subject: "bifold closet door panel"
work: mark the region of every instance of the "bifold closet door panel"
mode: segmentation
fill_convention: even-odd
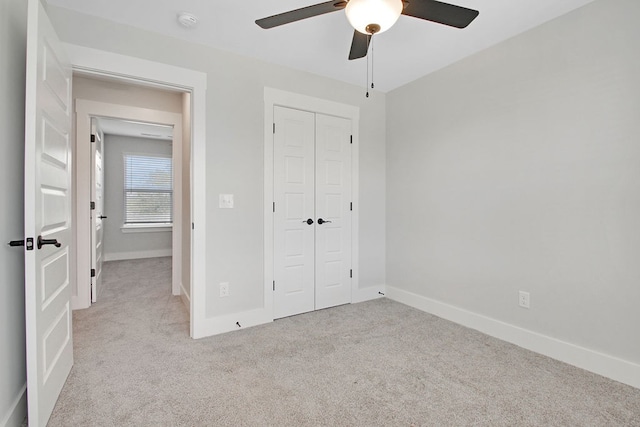
[[[316,214],[316,238],[315,245],[316,259],[315,310],[351,302],[351,207],[352,193],[351,170],[351,120],[332,116],[316,114],[316,130],[315,134],[316,152],[315,206]]]
[[[274,277],[276,282],[274,293],[274,318],[280,318],[314,310],[315,306],[315,220],[314,212],[315,176],[315,114],[288,108],[274,107],[274,116],[276,130],[274,136],[274,199],[275,203],[274,222]],[[307,219],[313,219],[312,225],[307,223]]]

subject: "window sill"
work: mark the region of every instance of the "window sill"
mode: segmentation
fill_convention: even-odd
[[[172,232],[172,224],[126,224],[121,227],[121,233],[136,233],[159,232]]]

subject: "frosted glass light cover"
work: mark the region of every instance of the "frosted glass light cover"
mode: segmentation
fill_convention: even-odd
[[[367,25],[375,24],[379,25],[380,29],[377,34],[384,32],[394,25],[401,13],[403,8],[402,0],[349,0],[346,7],[346,15],[351,25],[358,31],[364,34],[370,34],[366,29]]]

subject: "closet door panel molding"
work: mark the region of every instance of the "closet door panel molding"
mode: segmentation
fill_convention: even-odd
[[[321,309],[351,302],[351,213],[350,209],[351,197],[351,121],[348,119],[320,114],[316,114],[316,218],[322,218],[325,223],[316,225],[316,261],[315,310]]]
[[[280,318],[314,310],[315,300],[315,272],[314,247],[315,243],[314,228],[304,221],[314,216],[314,189],[315,185],[314,144],[314,113],[278,107],[274,111],[274,119],[280,129],[274,135],[274,192],[275,210],[273,214],[274,228],[274,275],[277,283],[274,287],[274,318]]]

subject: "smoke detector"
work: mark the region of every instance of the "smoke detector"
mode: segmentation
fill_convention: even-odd
[[[177,19],[180,24],[181,25],[186,28],[191,28],[195,27],[197,23],[197,19],[193,14],[185,12],[182,12],[178,14]]]

